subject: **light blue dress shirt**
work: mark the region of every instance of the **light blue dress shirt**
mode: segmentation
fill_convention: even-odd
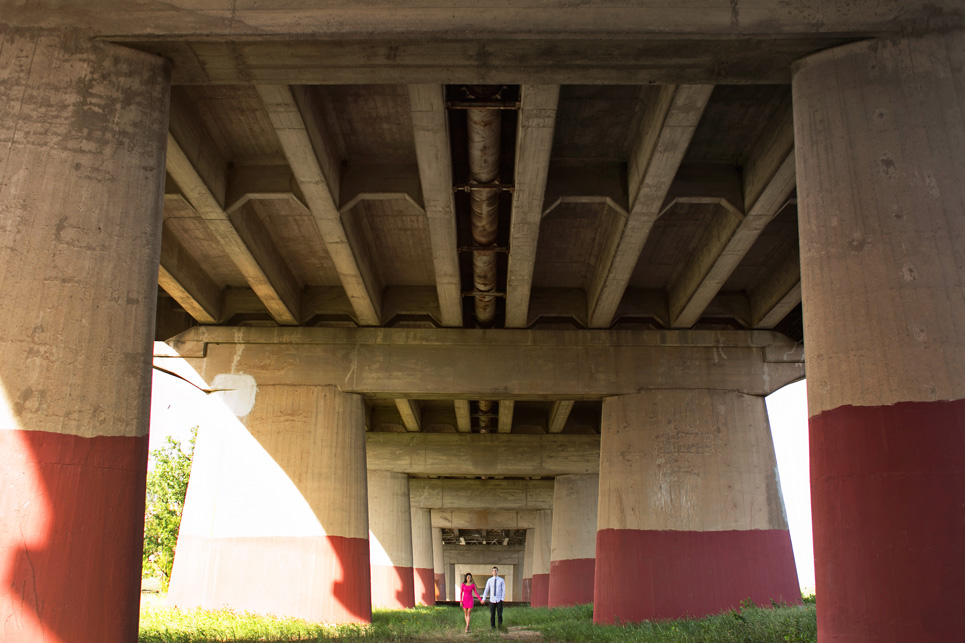
[[[490,602],[502,602],[505,598],[505,582],[503,578],[497,577],[490,577],[487,581],[482,598],[484,602],[488,595],[490,598]]]

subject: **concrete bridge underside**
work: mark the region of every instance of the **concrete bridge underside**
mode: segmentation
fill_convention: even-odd
[[[457,571],[499,561],[519,598],[547,606],[592,601],[598,623],[711,613],[748,598],[793,600],[798,591],[762,397],[803,375],[806,347],[819,639],[860,643],[957,639],[956,603],[965,592],[965,425],[965,192],[965,16],[959,0],[834,2],[572,3],[559,0],[407,6],[395,3],[121,2],[67,0],[11,4],[0,17],[0,635],[4,641],[136,641],[152,339],[168,341],[236,415],[200,437],[170,595],[177,603],[290,614],[327,622],[368,622],[373,605],[408,606],[451,594]]]

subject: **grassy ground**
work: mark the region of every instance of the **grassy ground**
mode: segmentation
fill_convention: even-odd
[[[477,607],[473,614],[473,630],[469,635],[463,634],[464,622],[461,609],[453,607],[425,607],[408,610],[376,610],[371,626],[323,626],[294,619],[281,619],[222,611],[184,611],[168,608],[155,601],[142,604],[139,643],[186,643],[280,641],[351,641],[431,643],[457,639],[485,641],[518,640],[558,642],[723,643],[803,643],[816,641],[816,617],[813,603],[802,607],[757,608],[749,606],[705,619],[636,624],[624,626],[597,626],[592,623],[592,606],[549,609],[545,608],[507,607],[504,614],[506,628],[501,632],[491,632],[488,622],[488,609]]]

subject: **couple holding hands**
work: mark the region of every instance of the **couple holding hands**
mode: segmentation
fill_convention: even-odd
[[[503,604],[505,597],[505,581],[498,576],[498,568],[494,566],[492,570],[492,577],[488,579],[482,596],[479,595],[471,573],[465,574],[463,582],[460,586],[461,592],[461,605],[464,611],[467,633],[470,628],[470,617],[474,602],[474,596],[479,599],[481,603],[485,604],[488,595],[490,603],[491,626],[494,630],[497,626],[497,613],[498,615],[498,625],[502,628],[503,616]]]

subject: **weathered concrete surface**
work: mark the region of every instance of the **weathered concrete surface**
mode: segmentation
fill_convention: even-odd
[[[430,516],[430,526],[432,533],[432,547],[435,593],[435,599],[438,601],[446,600],[445,564],[443,554],[443,541],[441,528],[431,527],[431,514]]]
[[[421,507],[435,509],[484,509],[488,510],[507,509],[519,510],[548,509],[553,507],[554,487],[554,480],[503,480],[413,479],[409,481],[410,501],[413,507]]]
[[[960,32],[913,39],[865,43],[831,50],[803,61],[795,68],[794,89],[805,335],[808,347],[811,478],[817,591],[823,596],[817,625],[821,640],[876,641],[949,640],[959,636],[958,597],[965,594],[963,541],[965,537],[965,465],[961,456],[965,448],[965,299],[965,189],[961,180],[965,172],[965,34]]]
[[[413,588],[414,601],[416,605],[435,605],[433,542],[430,513],[428,509],[411,506],[412,546]]]
[[[531,601],[532,589],[533,566],[535,545],[534,540],[535,529],[526,529],[526,538],[524,547],[523,568],[521,588],[521,600],[526,601]]]
[[[11,642],[49,640],[136,641],[151,371],[150,350],[154,323],[160,242],[169,70],[161,59],[67,34],[30,32],[0,28],[0,312],[0,602],[0,639]]]
[[[368,471],[368,484],[369,543],[372,584],[372,606],[390,609],[406,609],[414,606],[412,529],[407,475],[384,471]]]
[[[770,600],[799,601],[798,582],[778,480],[776,463],[763,398],[727,391],[681,390],[644,392],[637,395],[609,398],[604,401],[594,607],[594,620],[599,623],[703,615],[735,607],[747,596],[764,605]]]
[[[646,388],[725,388],[762,396],[804,376],[802,347],[781,334],[765,331],[610,331],[448,330],[194,327],[168,342],[193,365],[207,382],[218,374],[243,373],[253,376],[259,385],[290,384],[336,385],[343,391],[379,396],[423,399],[452,398],[454,390],[465,399],[598,399],[607,395],[631,394]]]
[[[186,499],[168,601],[178,606],[217,609],[227,605],[237,610],[293,616],[321,622],[369,622],[371,614],[367,497],[363,423],[364,411],[361,397],[324,387],[263,387],[253,407],[243,408],[243,423],[226,423],[198,434],[190,490]]]
[[[517,476],[524,477],[551,476],[574,473],[592,473],[599,470],[599,435],[561,435],[437,434],[367,433],[366,437],[368,465],[370,469],[403,472],[413,475],[466,476]]]
[[[599,474],[594,474],[558,476],[555,480],[553,507],[553,530],[548,597],[548,605],[552,607],[593,603],[593,580],[595,572],[596,540],[599,491]]]

